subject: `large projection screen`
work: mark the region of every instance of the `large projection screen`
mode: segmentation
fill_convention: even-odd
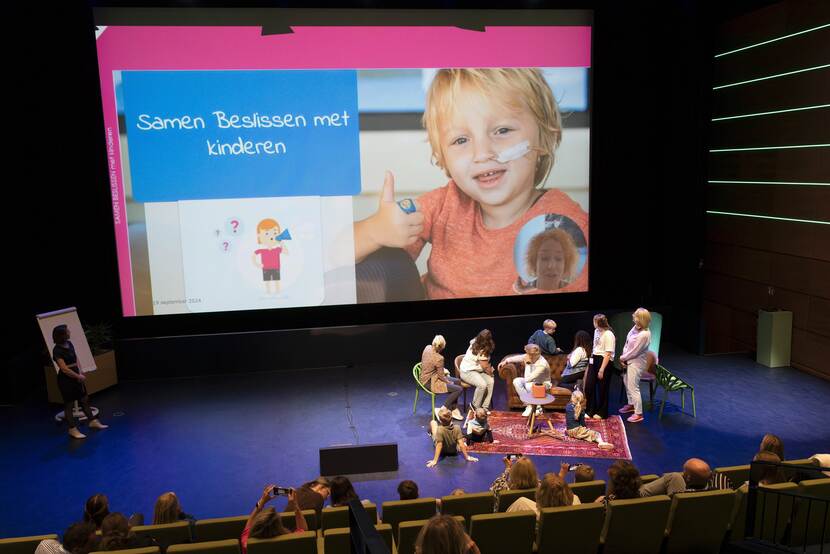
[[[277,10],[110,10],[96,12],[96,35],[123,314],[134,316],[444,299],[587,292],[589,279],[589,212],[591,13],[584,11],[482,12],[337,12]]]

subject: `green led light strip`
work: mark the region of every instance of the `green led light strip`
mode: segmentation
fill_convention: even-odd
[[[713,90],[717,90],[761,81],[810,71],[828,68],[830,64],[826,64],[824,65],[801,69],[783,73],[768,76],[745,81],[727,84],[713,87]]]
[[[717,58],[753,48],[761,46],[782,40],[811,32],[825,28],[830,27],[830,24],[825,24],[819,26],[776,38],[730,51],[715,55],[714,58]]]
[[[788,218],[745,213],[725,212],[711,210],[707,210],[706,214],[734,216],[780,221],[815,224],[826,225],[830,225],[830,221],[807,220],[803,219]]]
[[[830,147],[830,144],[812,144],[808,145],[800,145],[778,146],[753,147],[737,148],[711,149],[710,148],[709,153],[725,152],[748,151],[758,151],[767,150],[788,149],[817,148]]]
[[[713,184],[747,184],[770,185],[783,185],[806,186],[830,186],[830,182],[793,182],[771,181],[753,181],[731,180],[709,180],[708,183]]]
[[[786,109],[763,112],[753,113],[740,115],[721,117],[711,119],[712,122],[736,119],[778,114],[799,111],[815,109],[830,108],[830,104],[825,104],[821,105],[810,106]]]

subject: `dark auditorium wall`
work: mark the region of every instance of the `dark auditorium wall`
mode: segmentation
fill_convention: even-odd
[[[91,11],[79,3],[56,4],[48,10],[19,5],[14,20],[32,22],[39,38],[32,41],[29,26],[20,26],[13,39],[25,46],[8,59],[20,102],[8,112],[9,128],[17,130],[20,149],[12,163],[25,169],[12,183],[18,195],[6,212],[7,246],[16,269],[5,273],[14,280],[6,295],[5,316],[8,322],[0,372],[0,402],[18,399],[29,392],[42,395],[43,346],[33,314],[76,305],[84,323],[112,322],[124,356],[137,357],[127,363],[140,364],[142,338],[171,337],[158,345],[187,353],[192,335],[211,334],[231,352],[238,340],[233,334],[247,331],[273,341],[272,331],[289,330],[278,340],[292,349],[292,329],[421,322],[426,336],[434,327],[429,320],[466,320],[528,314],[628,310],[639,306],[656,307],[667,315],[663,338],[696,353],[702,349],[700,316],[703,281],[707,120],[709,115],[712,25],[729,10],[731,15],[766,2],[713,3],[675,0],[636,6],[615,2],[578,2],[568,7],[595,9],[592,80],[591,249],[591,292],[585,295],[551,295],[543,299],[509,298],[382,306],[339,307],[121,319],[101,106]],[[562,6],[535,1],[515,4],[537,9]],[[420,8],[455,7],[453,3],[419,4]],[[371,353],[368,335],[353,335]],[[456,344],[470,329],[459,324]],[[370,1],[362,7],[384,8],[390,5]],[[515,330],[516,338],[526,334],[524,328]]]
[[[802,148],[710,152],[707,210],[805,220],[801,222],[709,213],[707,218],[704,291],[705,351],[709,353],[756,350],[757,310],[782,309],[793,311],[792,366],[830,380],[830,65],[830,26],[819,30],[713,58],[712,118],[719,118],[815,106],[820,108],[711,121],[710,150],[805,145],[821,145]],[[830,23],[830,3],[823,1],[785,1],[730,20],[715,34],[714,55]],[[826,67],[719,89],[724,85],[821,66]],[[759,181],[765,183],[737,183],[733,181]]]

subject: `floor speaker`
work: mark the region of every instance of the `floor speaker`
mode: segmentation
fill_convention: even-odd
[[[398,471],[398,445],[394,443],[386,443],[378,444],[354,446],[342,446],[321,448],[319,452],[320,474],[326,476]]]

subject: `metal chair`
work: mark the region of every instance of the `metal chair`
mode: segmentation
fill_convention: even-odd
[[[658,419],[662,419],[663,411],[668,393],[679,391],[681,394],[681,410],[685,409],[685,390],[688,389],[691,391],[691,395],[693,411],[693,417],[696,417],[696,409],[695,402],[694,387],[670,372],[670,371],[661,365],[656,364],[656,374],[657,386],[664,389],[663,398],[659,414]]]
[[[423,384],[420,382],[420,375],[422,367],[420,362],[414,365],[412,372],[416,385],[416,392],[413,407],[413,414],[415,414],[417,409],[417,404],[420,390],[422,390],[431,397],[431,415],[433,419],[437,419],[435,413],[435,394]]]

